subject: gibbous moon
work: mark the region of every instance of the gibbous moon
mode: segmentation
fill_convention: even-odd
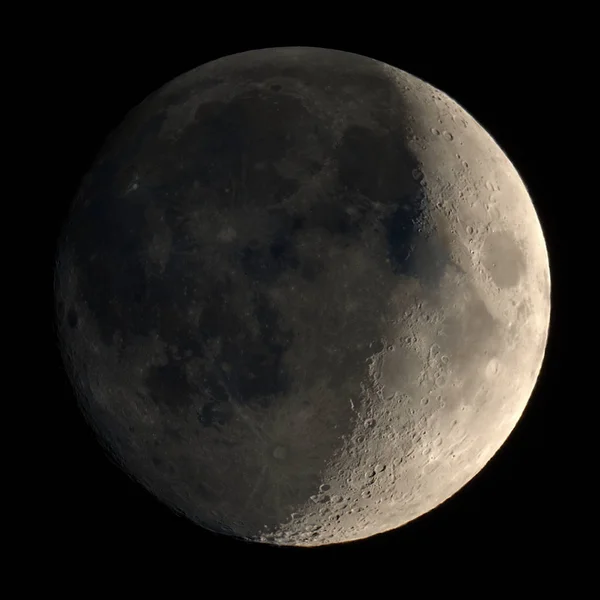
[[[395,529],[440,505],[476,475],[508,438],[528,402],[542,364],[549,326],[550,288],[548,257],[542,230],[526,188],[509,159],[472,116],[441,91],[403,71],[362,56],[333,50],[289,47],[246,52],[211,62],[174,79],[134,108],[108,140],[80,188],[59,240],[55,281],[58,325],[64,359],[85,417],[122,468],[166,504],[204,528],[254,541],[280,545],[313,546],[351,541]]]

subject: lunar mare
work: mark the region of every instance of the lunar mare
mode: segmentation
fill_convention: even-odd
[[[542,231],[529,195],[513,165],[485,130],[449,96],[399,69],[355,54],[312,48],[283,48],[247,52],[214,61],[180,76],[144,100],[112,135],[83,181],[60,238],[55,278],[58,324],[63,355],[81,407],[103,444],[127,471],[159,499],[205,528],[255,541],[284,545],[312,546],[350,541],[398,528],[447,500],[479,472],[505,441],[527,405],[543,361],[550,313],[549,263]]]

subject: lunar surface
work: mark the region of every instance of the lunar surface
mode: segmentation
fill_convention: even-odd
[[[451,98],[420,79],[378,61],[345,52],[312,48],[283,48],[246,52],[211,62],[176,78],[135,107],[108,140],[82,184],[59,239],[55,281],[58,330],[65,363],[85,416],[120,466],[168,506],[204,528],[253,541],[281,545],[313,546],[351,541],[397,528],[442,504],[479,472],[507,439],[529,400],[544,357],[550,310],[549,264],[543,234],[529,194],[511,162],[486,131]]]

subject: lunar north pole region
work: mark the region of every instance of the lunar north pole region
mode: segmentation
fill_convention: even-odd
[[[447,95],[414,76],[376,60],[341,51],[293,47],[250,51],[216,60],[175,78],[134,108],[107,141],[81,185],[59,239],[55,276],[57,323],[63,356],[82,410],[100,440],[125,471],[168,506],[204,528],[253,541],[279,545],[313,546],[352,541],[395,529],[429,511],[451,497],[483,468],[512,432],[532,393],[544,356],[550,313],[549,263],[543,233],[527,189],[509,159],[473,117]]]

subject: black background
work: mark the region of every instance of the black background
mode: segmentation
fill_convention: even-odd
[[[44,463],[47,467],[49,513],[44,519],[51,531],[44,538],[49,560],[64,564],[97,564],[107,571],[119,562],[145,573],[160,566],[200,565],[205,578],[226,561],[266,569],[247,582],[250,591],[278,568],[298,568],[310,581],[321,564],[340,569],[361,563],[365,579],[378,580],[375,569],[405,565],[414,559],[433,564],[455,560],[468,565],[488,555],[500,566],[535,557],[537,561],[556,552],[559,544],[553,526],[553,461],[548,429],[551,407],[560,387],[558,357],[561,258],[557,242],[558,227],[557,194],[550,174],[558,168],[549,116],[557,107],[539,100],[546,94],[553,65],[552,43],[536,37],[512,38],[500,47],[493,36],[480,35],[476,42],[428,44],[361,43],[360,36],[350,36],[344,43],[329,36],[248,36],[238,43],[162,36],[105,30],[98,38],[82,33],[57,35],[41,55],[36,68],[51,82],[49,135],[39,143],[49,162],[52,205],[47,225],[51,234],[48,254],[51,268],[53,246],[63,217],[82,177],[106,136],[135,104],[170,79],[204,62],[239,51],[283,45],[323,46],[354,52],[387,62],[427,81],[453,97],[490,132],[515,165],[529,189],[548,241],[553,281],[553,310],[550,337],[542,373],[527,409],[510,438],[483,471],[463,489],[437,509],[398,530],[356,543],[313,549],[279,548],[245,543],[206,532],[171,513],[109,461],[81,417],[63,371],[55,343],[52,348],[52,401],[47,417],[52,438],[44,448]],[[52,318],[51,298],[47,314]]]

